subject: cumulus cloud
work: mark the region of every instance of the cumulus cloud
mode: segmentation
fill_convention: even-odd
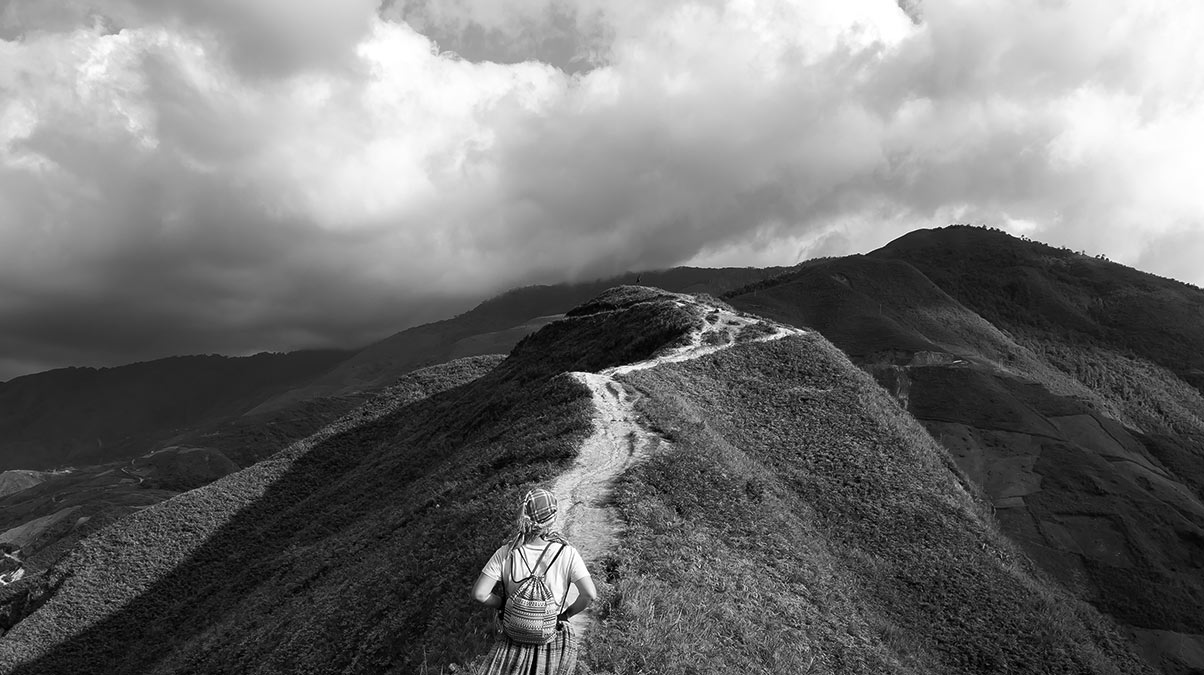
[[[110,363],[192,351],[228,352],[364,343],[415,322],[436,318],[515,284],[558,281],[682,263],[783,264],[808,256],[869,250],[910,229],[966,220],[988,223],[1202,284],[1192,260],[1204,213],[1195,182],[1204,168],[1204,58],[1195,38],[1204,30],[1204,10],[1191,2],[941,0],[895,3],[884,0],[679,0],[654,4],[525,0],[499,7],[485,0],[427,1],[210,2],[124,0],[48,3],[10,0],[0,4],[0,354],[0,377],[66,363]]]

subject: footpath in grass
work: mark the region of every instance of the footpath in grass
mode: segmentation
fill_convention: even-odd
[[[758,318],[737,313],[726,305],[706,304],[691,296],[677,294],[649,295],[646,289],[622,288],[602,295],[592,305],[577,311],[618,312],[650,298],[659,302],[668,299],[676,308],[688,311],[696,325],[679,344],[663,350],[651,358],[612,367],[596,372],[573,372],[573,376],[589,390],[594,407],[593,432],[584,442],[572,469],[557,479],[552,490],[559,498],[564,519],[563,531],[589,564],[600,563],[603,556],[613,548],[619,528],[614,511],[609,505],[613,485],[617,477],[665,441],[664,437],[644,425],[635,408],[638,399],[629,387],[615,378],[628,373],[696,359],[741,344],[774,340],[790,335],[802,334],[802,330],[767,322]],[[590,627],[591,614],[586,613],[573,619],[582,634]],[[570,603],[576,592],[571,591]]]
[[[621,425],[608,442],[619,447],[636,425],[661,442],[646,445],[643,459],[579,477],[606,487],[620,473],[611,495],[582,491],[581,503],[617,510],[616,535],[593,549],[591,568],[605,594],[585,639],[583,670],[615,673],[823,672],[828,673],[1143,673],[1099,617],[1039,580],[993,528],[946,455],[872,381],[819,336],[794,334],[730,312],[729,307],[626,286],[585,305],[520,342],[505,361],[415,373],[398,389],[269,460],[153,507],[91,536],[50,570],[42,581],[45,603],[0,640],[0,673],[442,673],[480,659],[491,643],[491,618],[467,593],[484,560],[511,532],[514,506],[524,491],[576,472],[585,442],[600,432],[596,396],[604,396]]]
[[[624,473],[613,497],[624,524],[623,537],[599,570],[606,596],[596,612],[598,628],[587,636],[586,662],[594,672],[720,673],[771,672],[875,673],[1148,673],[1103,617],[1036,576],[1032,568],[999,533],[946,453],[870,379],[820,336],[808,335],[732,348],[697,358],[627,372],[614,379],[634,392],[645,424],[668,440]]]
[[[29,674],[51,672],[171,673],[436,673],[484,654],[492,641],[491,617],[470,599],[467,590],[489,554],[511,533],[515,505],[526,489],[547,483],[570,467],[593,425],[589,391],[568,372],[592,372],[645,359],[688,338],[695,316],[665,299],[652,298],[621,312],[587,312],[550,325],[519,343],[505,361],[466,369],[451,364],[408,376],[398,388],[264,462],[140,512],[85,540],[51,569],[36,590],[38,604],[0,640],[0,672]],[[412,391],[403,386],[416,378],[426,383]]]

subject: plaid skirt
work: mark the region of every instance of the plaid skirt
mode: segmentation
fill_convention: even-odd
[[[575,669],[578,651],[577,638],[570,622],[561,622],[558,626],[558,634],[550,643],[543,645],[536,645],[517,643],[502,634],[490,654],[488,662],[479,675],[571,675]]]

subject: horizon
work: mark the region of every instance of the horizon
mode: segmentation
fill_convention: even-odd
[[[455,315],[509,289],[676,267],[789,266],[810,258],[866,253],[912,230],[970,221],[1194,285],[1204,285],[1204,210],[1194,178],[1203,174],[1204,114],[1203,6],[1183,0],[1146,8],[1125,3],[830,0],[801,8],[785,1],[683,0],[648,7],[530,0],[502,11],[482,0],[446,6],[424,0],[320,0],[299,8],[273,0],[196,4],[117,0],[57,4],[11,0],[0,13],[0,269],[0,381],[63,367],[109,367],[179,355],[362,347],[399,330]]]
[[[205,357],[238,358],[249,358],[265,355],[282,355],[302,352],[343,351],[353,354],[366,348],[379,341],[397,333],[422,324],[416,324],[391,331],[376,340],[358,345],[304,348],[289,350],[260,350],[252,353],[238,354],[207,353],[171,354],[124,363],[101,365],[66,365],[39,371],[15,375],[6,379],[0,379],[2,385],[25,376],[75,368],[99,370],[118,368],[174,358]],[[475,301],[469,309],[433,318],[429,323],[449,319],[509,293],[540,285],[535,284],[508,288]],[[682,265],[677,267],[645,270],[632,270],[610,277],[588,280],[580,280],[574,283],[586,283],[604,281],[634,274],[652,273],[687,267],[695,267],[701,269],[724,269],[724,267],[690,266]],[[945,227],[965,226],[989,230],[994,229],[1024,241],[1053,246],[1021,235],[1015,235],[988,225],[964,223],[950,223],[949,225],[930,228],[919,228],[910,232],[941,229]],[[1168,277],[1159,277],[1186,284],[1198,290],[1204,290],[1197,285]],[[1072,251],[1078,254],[1099,258],[1101,254],[1094,255],[1089,251]],[[824,259],[825,255],[798,261],[795,265],[813,260]],[[852,255],[865,254],[871,251],[864,251],[847,254]],[[1144,273],[1154,274],[1145,270],[1137,270]]]

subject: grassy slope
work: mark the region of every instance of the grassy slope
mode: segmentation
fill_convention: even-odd
[[[410,328],[367,347],[329,373],[298,389],[284,393],[262,404],[256,411],[271,411],[306,400],[379,388],[405,372],[461,356],[509,351],[520,339],[545,323],[534,319],[563,313],[613,287],[640,279],[643,283],[678,292],[703,292],[716,294],[783,273],[787,268],[731,268],[711,269],[680,267],[667,270],[632,273],[605,280],[548,286],[532,286],[512,289],[454,318]],[[529,322],[531,331],[520,328]]]
[[[564,469],[591,426],[588,393],[565,373],[636,361],[678,341],[700,318],[642,291],[627,288],[522,341],[506,361],[482,376],[487,362],[456,363],[414,374],[387,395],[267,461],[138,513],[86,540],[30,589],[29,602],[45,604],[0,640],[0,668],[13,673],[73,672],[150,673],[218,672],[375,673],[433,672],[481,654],[488,647],[488,614],[471,604],[466,591],[483,561],[502,538],[518,494]],[[601,629],[590,635],[587,659],[595,670],[618,672],[800,672],[814,658],[815,672],[1142,672],[1098,616],[1037,579],[982,515],[948,457],[862,373],[821,337],[813,336],[738,347],[703,359],[625,375],[643,394],[642,413],[672,442],[626,475],[615,499],[629,527],[617,552],[594,572],[606,590]]]
[[[18,378],[0,384],[0,468],[39,469],[67,465],[95,464],[138,456],[185,428],[240,414],[269,397],[320,375],[350,355],[340,351],[306,351],[287,354],[263,354],[240,358],[205,356],[176,357],[112,368],[68,368]]]
[[[1199,608],[1204,605],[1204,586],[1200,584],[1204,550],[1204,510],[1181,481],[1141,445],[1140,436],[1100,414],[1076,407],[1076,401],[1050,395],[1042,389],[963,370],[924,368],[913,370],[911,412],[932,427],[949,433],[951,447],[958,444],[957,436],[968,431],[984,445],[993,446],[1002,463],[1032,450],[1032,470],[1041,480],[1019,507],[1000,508],[999,517],[1008,532],[1051,572],[1122,622],[1138,627],[1204,634]]]
[[[0,472],[0,498],[12,494],[23,491],[44,481],[50,473],[26,470],[9,470]]]
[[[370,400],[374,395],[366,394],[307,401],[286,409],[260,415],[245,415],[195,427],[155,443],[153,455],[95,465],[74,467],[71,471],[46,474],[41,482],[14,493],[0,496],[0,541],[7,540],[11,529],[26,530],[30,524],[69,513],[72,518],[56,521],[54,527],[45,529],[31,540],[22,535],[21,547],[28,572],[42,572],[80,540],[129,514],[169,498],[180,492],[205,485],[222,476],[266,458],[311,435]],[[0,629],[12,624],[9,619],[0,618]],[[500,361],[501,356],[492,356],[481,364]],[[0,615],[5,614],[4,601],[0,598]],[[160,451],[165,445],[176,447]]]
[[[999,499],[999,518],[1005,529],[1043,568],[1124,623],[1141,629],[1200,634],[1199,608],[1204,597],[1201,575],[1204,523],[1199,500],[1203,498],[1204,457],[1196,420],[1204,409],[1204,399],[1171,371],[1137,354],[1118,352],[1122,322],[1112,320],[1113,344],[1087,334],[1091,324],[1083,313],[1053,311],[1039,319],[1001,323],[1006,332],[990,327],[1002,340],[948,340],[948,334],[991,335],[973,327],[989,323],[941,290],[934,294],[932,282],[900,259],[923,259],[947,281],[950,294],[961,288],[968,300],[1000,322],[1038,309],[1007,304],[1015,299],[998,289],[1020,275],[1028,284],[1050,260],[1107,271],[1120,267],[982,230],[953,228],[910,235],[884,249],[903,248],[886,257],[862,256],[813,262],[798,273],[762,285],[729,300],[741,308],[762,312],[788,322],[815,326],[908,402],[910,411],[941,437],[991,498]],[[865,349],[862,330],[849,328],[849,316],[886,316],[909,332],[874,330],[879,355]],[[968,364],[928,363],[916,358],[916,346],[926,340],[967,359]],[[1067,301],[1046,301],[1060,307],[1087,303],[1091,288],[1073,287],[1073,277],[1061,277]],[[1147,286],[1167,286],[1176,294],[1192,295],[1194,289],[1122,268],[1121,280],[1140,275]],[[1172,316],[1125,329],[1137,335],[1181,318]],[[942,306],[943,327],[929,320],[932,305]],[[1142,637],[1154,663],[1166,660]],[[947,252],[965,249],[971,264]],[[1168,672],[1184,672],[1181,665],[1163,663]],[[1161,433],[1139,433],[1133,426],[1158,429]],[[1095,288],[1116,285],[1093,277]],[[891,353],[899,367],[879,356]],[[943,266],[959,266],[956,276]],[[1025,489],[1018,481],[1037,480]],[[1044,260],[1032,252],[1057,256]],[[911,273],[890,273],[901,266]],[[1061,315],[1067,324],[1053,325]]]
[[[519,494],[563,469],[591,428],[588,392],[564,371],[594,370],[641,358],[679,339],[694,317],[663,303],[560,322],[521,342],[505,363],[476,380],[477,371],[453,364],[406,377],[407,385],[265,462],[141,512],[86,540],[30,590],[30,604],[50,600],[0,641],[0,661],[6,672],[30,673],[96,670],[107,672],[345,672],[349,673],[416,672],[426,666],[466,660],[486,649],[490,620],[467,598],[467,587],[505,532]]]
[[[1084,382],[1119,411],[1119,417],[1146,431],[1204,434],[1204,400],[1199,391],[1204,385],[1204,321],[1204,290],[1109,262],[1034,242],[1021,241],[1001,232],[963,226],[913,232],[870,254],[876,258],[906,261],[929,277],[940,288],[1064,372]]]
[[[629,525],[628,535],[607,567],[608,594],[602,613],[605,630],[591,638],[590,659],[595,669],[623,672],[706,673],[735,672],[802,672],[813,657],[815,673],[1147,673],[1094,610],[1040,579],[982,513],[946,453],[871,380],[821,337],[812,336],[744,347],[699,360],[638,372],[624,378],[644,394],[643,413],[672,442],[626,476],[616,499]]]
[[[1118,495],[1128,508],[1094,510],[1117,520],[1139,557],[1145,553],[1141,544],[1151,530],[1163,534],[1169,543],[1155,550],[1153,563],[1133,570],[1090,567],[1086,572],[1118,590],[1100,599],[1110,610],[1139,626],[1187,631],[1204,637],[1204,624],[1197,618],[1204,587],[1199,581],[1203,544],[1198,503],[1204,501],[1204,381],[1204,322],[1204,291],[1196,287],[1036,242],[1022,242],[1001,232],[964,226],[912,232],[870,255],[909,262],[968,307],[1010,333],[1020,343],[1059,370],[1081,382],[1106,403],[1101,409],[1130,428],[1125,431],[1139,440],[1157,468],[1194,493],[1197,508],[1147,516],[1157,509],[1158,494]],[[1172,611],[1150,611],[1150,597],[1176,608]],[[1089,500],[1098,502],[1100,489],[1088,485]]]
[[[943,352],[992,371],[1039,381],[1052,391],[1087,399],[1103,407],[1104,401],[1073,378],[1056,369],[977,314],[967,308],[906,262],[862,256],[826,259],[803,266],[799,271],[731,292],[727,301],[744,310],[791,324],[813,327],[861,364],[904,365],[919,352]]]
[[[184,494],[121,521],[84,542],[42,577],[25,585],[29,604],[49,603],[6,636],[0,647],[4,666],[24,673],[88,667],[113,672],[143,672],[173,644],[185,643],[238,604],[237,591],[246,591],[245,585],[222,588],[228,582],[247,572],[248,560],[269,566],[280,560],[279,539],[321,532],[323,518],[338,518],[315,505],[322,484],[355,468],[355,459],[372,445],[355,443],[378,436],[400,412],[484,374],[497,360],[471,359],[416,373],[368,405],[270,459],[211,485]],[[53,654],[35,658],[52,645],[58,648]],[[315,558],[329,565],[331,555]],[[305,516],[306,501],[314,512]]]

